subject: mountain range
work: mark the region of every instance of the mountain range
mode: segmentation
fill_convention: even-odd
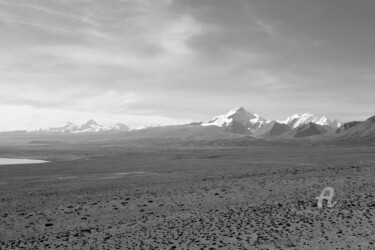
[[[341,126],[342,125],[340,121],[339,120],[335,120],[331,121],[327,116],[324,116],[320,118],[308,113],[307,113],[300,115],[296,114],[289,117],[285,120],[284,121],[280,121],[280,123],[286,124],[290,127],[292,128],[296,128],[302,125],[309,124],[307,123],[312,123],[323,126],[329,126],[333,128],[337,128]]]
[[[373,116],[364,121],[356,121],[343,124],[342,126],[335,131],[335,141],[337,142],[344,143],[348,141],[358,143],[370,143],[375,142],[375,116]]]
[[[108,127],[105,127],[99,124],[95,121],[91,119],[79,125],[69,122],[67,122],[65,126],[59,127],[53,127],[46,129],[45,129],[30,130],[26,132],[33,133],[80,133],[95,132],[116,131],[129,131],[129,127],[126,125],[121,123],[117,123],[112,125]]]
[[[144,140],[148,139],[159,140],[163,139],[194,140],[204,140],[208,141],[223,140],[254,140],[252,138],[269,142],[286,141],[298,141],[303,139],[307,139],[311,141],[331,142],[343,144],[352,142],[359,143],[375,143],[375,115],[364,121],[354,121],[341,124],[340,120],[332,120],[326,116],[318,117],[307,113],[299,115],[295,114],[281,121],[269,120],[255,113],[248,112],[242,107],[231,110],[225,114],[219,115],[207,121],[190,123],[190,124],[159,127],[148,127],[131,130],[126,124],[119,123],[106,127],[99,124],[95,120],[90,120],[81,124],[67,123],[65,126],[26,131],[30,134],[101,134],[105,132],[127,132],[120,135],[114,134],[112,138],[119,139]]]
[[[332,121],[326,116],[319,118],[311,114],[306,113],[301,115],[295,114],[282,121],[268,120],[256,114],[251,113],[247,111],[242,107],[230,111],[226,114],[217,116],[209,121],[201,123],[202,126],[216,126],[221,127],[230,132],[244,134],[251,134],[257,137],[279,136],[292,130],[305,131],[304,133],[298,133],[290,132],[290,134],[293,138],[302,137],[326,133],[340,127],[341,126],[341,122],[337,120]]]
[[[229,132],[241,134],[250,134],[261,137],[266,136],[273,136],[280,135],[289,130],[311,123],[318,125],[336,129],[341,126],[341,122],[337,120],[331,121],[328,117],[324,116],[320,118],[308,113],[300,115],[296,114],[289,117],[283,121],[268,120],[255,113],[254,114],[247,111],[242,107],[231,110],[225,114],[217,116],[206,122],[197,122],[191,124],[199,125],[204,127],[209,126],[214,126],[222,128],[226,131]],[[67,122],[64,126],[58,127],[53,127],[45,129],[29,130],[29,133],[37,132],[38,133],[77,133],[94,132],[117,131],[129,131],[130,129],[126,124],[119,123],[106,127],[103,126],[91,119],[79,125],[69,122]],[[140,130],[153,127],[145,126],[135,130]]]
[[[253,114],[247,111],[242,107],[240,108],[231,110],[227,114],[221,115],[215,117],[211,120],[207,122],[204,122],[200,125],[205,126],[215,126],[222,127],[231,132],[238,133],[254,133],[269,122],[257,114]]]

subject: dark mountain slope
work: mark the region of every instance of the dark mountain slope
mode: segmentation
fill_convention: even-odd
[[[260,128],[255,134],[256,137],[269,137],[278,136],[283,134],[291,130],[289,126],[285,124],[281,124],[275,121],[273,121],[269,123]]]

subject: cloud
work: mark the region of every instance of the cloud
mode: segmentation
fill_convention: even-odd
[[[164,31],[158,32],[158,34],[152,34],[156,39],[160,45],[166,52],[180,54],[188,54],[193,53],[191,49],[188,44],[188,41],[194,37],[202,33],[202,28],[197,21],[196,21],[190,16],[187,15],[182,17],[178,20],[165,28]]]
[[[80,120],[79,116],[89,118],[120,119],[136,125],[186,121],[208,119],[214,114],[219,114],[236,106],[242,106],[271,118],[279,119],[296,112],[306,112],[319,113],[330,109],[332,105],[337,111],[330,116],[335,117],[339,114],[346,117],[353,113],[349,103],[366,113],[366,107],[373,104],[373,54],[371,50],[374,39],[367,21],[369,13],[357,5],[352,8],[357,17],[349,22],[345,19],[349,11],[339,12],[335,5],[314,1],[270,1],[218,0],[212,1],[186,0],[74,0],[26,1],[0,0],[0,95],[1,115],[10,121],[24,120],[23,125],[37,124],[37,118],[55,124],[64,120]],[[354,37],[346,30],[348,26],[355,28]],[[15,112],[13,118],[5,112]],[[32,114],[22,118],[22,112]]]

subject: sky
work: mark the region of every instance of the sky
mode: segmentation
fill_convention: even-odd
[[[91,118],[105,125],[121,121],[130,126],[182,124],[194,121],[204,121],[237,107],[243,107],[268,119],[282,120],[295,113],[310,113],[320,116],[324,115],[344,121],[363,120],[375,114],[375,14],[375,1],[370,0],[145,0],[0,0],[0,130],[36,129],[64,125],[67,121],[81,123]]]

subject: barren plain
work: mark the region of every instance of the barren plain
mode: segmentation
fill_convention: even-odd
[[[326,249],[375,249],[375,147],[369,147],[307,146],[207,147],[133,147],[97,144],[39,144],[31,145],[1,146],[0,157],[36,159],[51,161],[43,164],[0,166],[0,249]],[[334,187],[336,207],[318,210],[316,198],[325,187]]]

